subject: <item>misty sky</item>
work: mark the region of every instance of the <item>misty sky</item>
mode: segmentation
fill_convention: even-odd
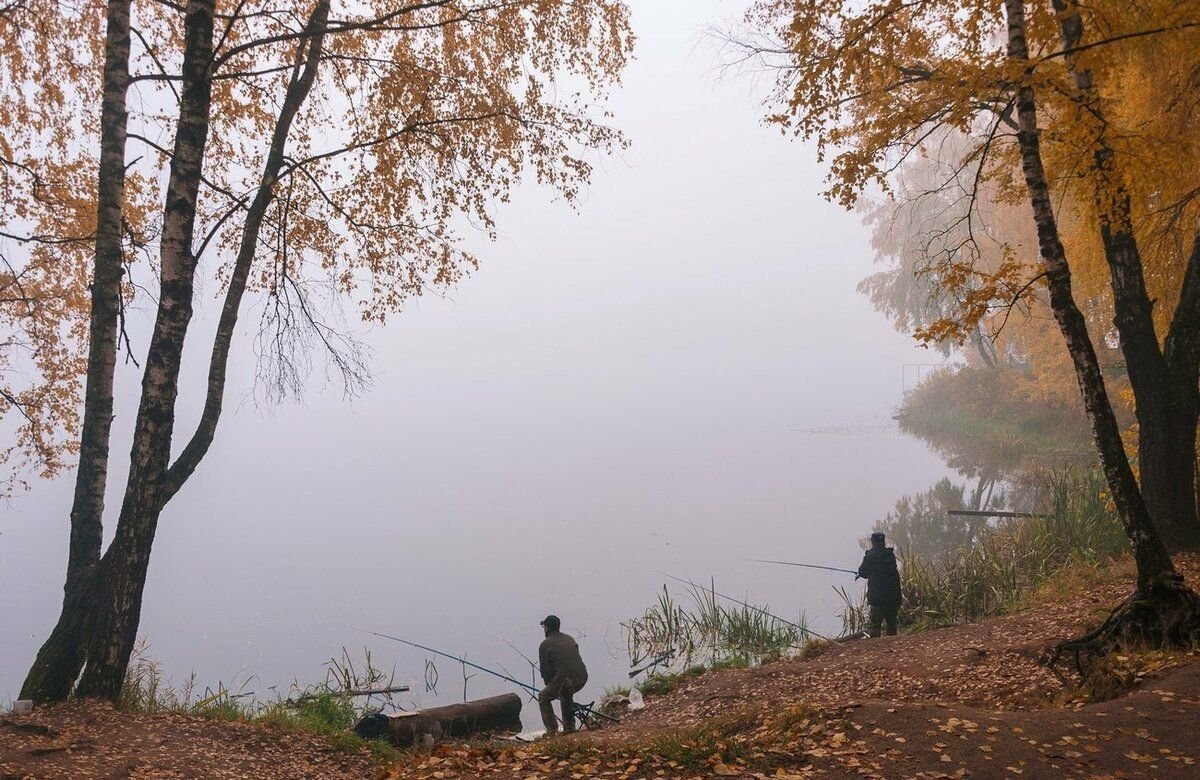
[[[402,679],[420,676],[422,657],[354,630],[368,627],[521,668],[505,639],[532,654],[540,638],[538,618],[555,611],[581,640],[596,689],[622,676],[620,623],[651,603],[664,580],[656,571],[717,580],[718,588],[766,602],[786,616],[805,610],[821,625],[835,626],[832,577],[747,563],[748,557],[788,557],[839,566],[857,565],[860,539],[900,495],[925,489],[946,473],[939,459],[889,427],[891,410],[901,399],[904,365],[940,360],[894,331],[853,288],[872,269],[868,238],[855,216],[821,200],[822,174],[812,149],[761,125],[760,87],[749,77],[717,77],[716,54],[703,29],[737,17],[745,3],[714,0],[632,0],[637,55],[610,107],[634,146],[598,169],[578,214],[538,189],[523,190],[499,213],[500,240],[469,239],[483,266],[444,299],[426,297],[383,329],[359,330],[373,350],[374,387],[352,404],[320,380],[302,402],[264,409],[250,402],[255,361],[246,337],[234,357],[225,415],[208,458],[161,517],[140,631],[173,679],[194,670],[205,683],[257,675],[250,689],[321,677],[323,662],[345,645],[357,654],[365,645]],[[33,654],[57,617],[64,568],[72,474],[15,499],[0,521],[0,588],[5,604],[0,641],[0,704],[15,695]],[[119,469],[128,449],[137,378],[122,370],[113,452]],[[195,360],[181,399],[185,431],[198,414],[203,365]],[[195,326],[206,336],[214,325],[211,296]],[[491,693],[490,683],[472,681],[472,693]]]

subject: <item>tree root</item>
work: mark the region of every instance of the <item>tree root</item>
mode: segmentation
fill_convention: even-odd
[[[1155,578],[1147,588],[1136,591],[1115,608],[1101,625],[1084,636],[1059,643],[1048,654],[1045,663],[1064,685],[1070,684],[1057,665],[1066,656],[1070,656],[1081,680],[1088,678],[1088,666],[1093,659],[1121,650],[1137,648],[1155,649],[1174,648],[1191,648],[1200,643],[1200,596],[1185,585],[1182,577],[1176,573]]]

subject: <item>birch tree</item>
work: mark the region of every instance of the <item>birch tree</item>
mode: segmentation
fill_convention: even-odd
[[[94,178],[93,225],[85,243],[91,298],[87,306],[87,368],[63,612],[27,675],[21,696],[52,701],[72,694],[117,697],[135,640],[152,545],[162,512],[202,464],[221,418],[230,355],[248,299],[262,303],[257,335],[267,378],[280,393],[300,389],[311,348],[321,352],[351,389],[367,377],[355,340],[328,315],[328,303],[340,301],[372,322],[384,322],[414,296],[458,282],[478,261],[460,247],[454,225],[473,224],[492,232],[494,207],[527,178],[573,202],[591,173],[591,158],[625,144],[599,106],[628,59],[632,43],[626,7],[618,0],[377,0],[348,4],[325,0],[277,5],[265,0],[189,0],[182,4],[127,0],[84,3],[83,11],[47,0],[24,0],[13,8],[42,50],[70,44],[52,37],[69,22],[88,39],[103,43],[72,78],[98,86],[80,89],[98,120],[78,124],[72,145],[89,150],[74,166]],[[124,496],[115,512],[105,508],[115,361],[123,348],[141,367],[141,388]],[[208,370],[204,407],[194,427],[182,429],[177,408],[184,354],[206,346],[190,325],[204,278],[221,290],[219,322],[206,347]],[[144,351],[124,344],[123,314],[146,287],[156,315]],[[101,549],[106,516],[116,517],[114,539]],[[38,158],[36,147],[12,147],[13,157]],[[0,114],[8,138],[17,117]]]
[[[1174,546],[1194,546],[1198,537],[1194,483],[1198,358],[1200,354],[1200,219],[1194,123],[1200,46],[1200,3],[1157,0],[1146,3],[1101,2],[1084,7],[1071,0],[1029,3],[1025,0],[829,3],[813,0],[759,0],[747,14],[747,29],[727,36],[737,58],[769,67],[777,74],[769,121],[814,143],[830,167],[828,197],[850,207],[867,187],[889,188],[894,170],[950,132],[975,138],[936,191],[957,190],[967,205],[966,238],[948,260],[959,270],[942,278],[950,284],[968,283],[978,304],[980,294],[1012,304],[1026,291],[1043,289],[1068,349],[1108,483],[1138,567],[1136,591],[1099,630],[1074,647],[1102,648],[1125,640],[1188,642],[1200,632],[1200,603],[1173,566],[1164,538]],[[1058,211],[1062,202],[1073,202],[1106,272],[1115,318],[1113,323],[1129,372],[1139,426],[1140,485],[1124,447],[1087,323],[1074,297],[1072,277],[1089,251],[1077,241],[1068,256]],[[979,211],[970,207],[983,182],[1024,201],[1036,229],[1039,260],[1028,276],[1019,257],[1008,258],[990,272],[976,267]],[[1152,49],[1175,58],[1133,96],[1123,75]],[[968,317],[946,326],[975,327],[979,319]]]

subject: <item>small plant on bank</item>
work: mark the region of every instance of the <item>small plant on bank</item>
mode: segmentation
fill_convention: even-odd
[[[712,671],[718,671],[726,669],[742,669],[747,668],[753,665],[750,657],[744,654],[733,653],[710,664],[707,668]],[[776,660],[782,656],[781,652],[776,651],[766,653],[761,657],[757,659],[752,659],[760,663]]]
[[[834,644],[833,640],[818,638],[813,638],[805,642],[800,649],[796,656],[800,660],[807,660],[817,657]]]
[[[645,696],[660,696],[672,692],[684,679],[701,675],[707,670],[705,666],[695,665],[676,673],[663,672],[650,674],[644,681],[637,685],[637,689]]]
[[[1193,662],[1196,650],[1188,651],[1158,649],[1138,652],[1115,652],[1093,658],[1086,664],[1082,678],[1059,677],[1066,687],[1066,700],[1073,703],[1083,702],[1096,703],[1110,700],[1120,696],[1144,681],[1162,674],[1165,670]]]
[[[115,704],[119,710],[147,713],[170,712],[184,713],[217,720],[235,720],[248,719],[254,710],[242,702],[249,696],[243,692],[233,693],[221,683],[216,690],[206,689],[203,696],[199,696],[196,676],[193,672],[178,688],[169,683],[163,674],[160,662],[149,656],[149,644],[144,640],[140,640],[135,646],[119,698]],[[249,683],[249,679],[242,682],[242,689]]]
[[[846,586],[834,586],[834,590],[842,601],[842,605],[837,614],[842,623],[842,629],[841,636],[846,637],[859,637],[867,632],[869,612],[865,591],[855,596],[851,596]]]
[[[604,690],[598,702],[597,709],[601,714],[618,719],[627,712],[630,704],[629,697],[632,692],[631,686],[610,686]]]
[[[747,728],[747,724],[735,719],[725,719],[709,723],[699,728],[656,737],[641,745],[637,752],[644,756],[656,756],[694,772],[706,769],[714,759],[729,763],[745,759],[748,751],[734,737]]]

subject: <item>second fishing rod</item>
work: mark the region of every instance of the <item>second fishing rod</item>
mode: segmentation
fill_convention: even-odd
[[[421,644],[394,636],[364,629],[358,629],[369,634],[403,644],[432,653],[438,656],[449,659],[517,685],[528,691],[536,697],[540,689],[519,680],[511,676],[485,667],[467,660],[462,657]]]
[[[776,560],[762,559],[748,559],[755,562],[806,568],[852,574],[858,577],[859,573],[855,570],[848,569],[823,565]]]

